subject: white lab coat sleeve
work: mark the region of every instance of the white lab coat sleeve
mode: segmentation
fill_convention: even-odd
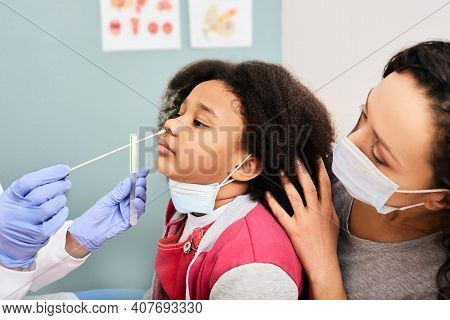
[[[37,268],[34,261],[28,268],[27,270],[21,271],[17,271],[13,270],[0,266],[0,300],[11,300],[22,299],[28,292],[33,280],[33,278],[36,273]]]
[[[73,221],[66,221],[65,223],[54,236],[50,238],[49,243],[39,251],[36,259],[37,269],[31,285],[30,290],[34,292],[64,277],[68,274],[82,265],[88,258],[90,254],[81,259],[74,258],[66,252],[65,248],[67,231]]]
[[[82,259],[78,259],[71,256],[65,251],[66,237],[67,231],[73,221],[67,221],[57,232],[55,235],[50,238],[48,244],[39,251],[36,260],[26,269],[22,271],[13,270],[0,266],[0,300],[6,300],[22,299],[30,290],[34,292],[62,278],[82,265],[86,261],[90,254]]]

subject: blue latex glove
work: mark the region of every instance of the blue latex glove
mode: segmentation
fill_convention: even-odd
[[[26,267],[35,259],[38,251],[47,244],[49,238],[64,224],[69,212],[66,206],[67,200],[64,194],[71,188],[71,182],[63,179],[69,174],[69,167],[65,165],[58,165],[28,174],[13,183],[0,197],[0,264],[9,268]]]
[[[131,178],[126,178],[117,185],[112,191],[102,198],[92,207],[82,215],[76,219],[68,230],[72,235],[86,250],[91,251],[99,249],[106,240],[117,236],[130,228],[130,202],[131,182]],[[146,196],[146,178],[149,172],[149,169],[140,169],[137,174],[134,204],[137,212],[138,218],[145,212]]]

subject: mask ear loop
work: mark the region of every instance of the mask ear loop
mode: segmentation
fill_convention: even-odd
[[[424,193],[439,192],[443,192],[450,191],[449,189],[428,189],[426,190],[396,190],[393,192],[401,193],[405,193],[412,194],[416,193],[417,194]],[[398,210],[405,211],[412,208],[421,206],[425,205],[425,202],[421,202],[416,204],[403,207],[402,207],[396,210]]]
[[[253,154],[249,154],[232,172],[220,183],[218,188],[220,188],[234,181],[236,180],[234,179],[229,180],[231,181],[226,181],[245,163],[252,155]]]
[[[443,192],[450,191],[450,189],[426,189],[424,190],[396,190],[393,192],[402,193],[428,193],[439,192]]]
[[[416,204],[403,207],[397,209],[397,210],[404,211],[405,211],[412,208],[422,206],[426,203],[425,202],[421,202],[421,203]]]

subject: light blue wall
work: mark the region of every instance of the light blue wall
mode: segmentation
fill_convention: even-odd
[[[214,49],[190,49],[189,44],[187,1],[181,0],[182,49],[176,50],[102,53],[99,23],[99,3],[94,0],[25,1],[21,0],[1,0],[18,12],[17,14],[0,2],[0,152],[1,156],[0,181],[4,187],[23,174],[36,169],[59,163],[75,165],[128,142],[128,133],[137,131],[139,126],[155,126],[158,108],[147,100],[157,104],[170,76],[185,64],[201,58],[246,59],[260,59],[281,63],[281,5],[279,0],[254,0],[253,46],[248,48]],[[162,233],[163,213],[169,197],[165,177],[155,172],[149,179],[149,206],[139,225],[120,237],[110,241],[90,258],[87,263],[64,279],[40,291],[39,293],[119,287],[147,288],[151,280],[156,242]],[[128,153],[124,151],[71,174],[73,188],[69,194],[70,219],[77,217],[128,174]],[[42,28],[54,36],[49,36]]]

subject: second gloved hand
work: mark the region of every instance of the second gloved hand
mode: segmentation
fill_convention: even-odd
[[[96,250],[102,246],[105,241],[119,235],[130,228],[130,203],[131,181],[129,177],[117,184],[116,188],[102,198],[92,207],[82,215],[76,219],[68,230],[77,241],[86,249],[90,251]],[[137,175],[134,204],[139,218],[145,212],[146,198],[146,178],[149,172],[149,169],[140,169]]]

